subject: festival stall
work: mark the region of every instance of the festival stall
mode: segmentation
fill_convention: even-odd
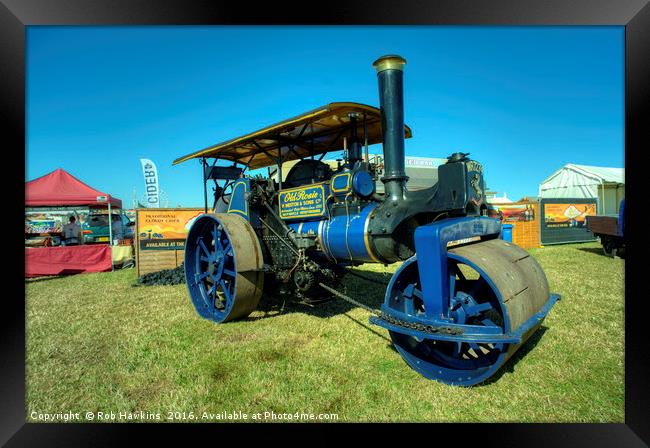
[[[25,184],[25,205],[26,209],[25,232],[27,246],[28,236],[45,239],[45,247],[26,247],[25,277],[45,275],[58,275],[85,272],[94,272],[109,271],[113,268],[112,241],[112,229],[109,224],[109,233],[108,244],[93,244],[74,246],[55,246],[56,238],[61,238],[62,226],[67,223],[67,217],[71,214],[83,216],[84,211],[99,207],[106,208],[109,217],[113,208],[121,209],[122,204],[120,200],[87,185],[61,168]],[[123,249],[120,249],[120,257],[124,257]]]

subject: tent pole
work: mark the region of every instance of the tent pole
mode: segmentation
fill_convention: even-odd
[[[110,198],[109,196],[108,207],[108,216],[109,236],[109,248],[111,251],[111,259],[112,257],[112,240],[113,242],[112,236],[113,238],[112,231],[112,220],[111,207]],[[111,261],[111,271],[114,271],[112,260]]]

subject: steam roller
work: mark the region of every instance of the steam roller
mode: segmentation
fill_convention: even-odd
[[[405,171],[405,139],[412,137],[412,130],[404,124],[403,87],[404,58],[390,54],[373,62],[378,78],[380,108],[353,102],[332,103],[245,135],[206,148],[176,159],[174,164],[199,158],[203,170],[205,212],[194,221],[186,239],[185,272],[190,299],[199,315],[218,324],[247,317],[261,301],[278,294],[287,294],[313,306],[337,297],[370,310],[370,323],[386,328],[396,349],[410,367],[428,379],[459,386],[472,386],[491,378],[540,326],[559,296],[550,293],[546,275],[532,255],[503,237],[501,221],[488,217],[482,164],[457,151],[417,182],[411,182]],[[377,310],[343,293],[345,273],[363,263],[401,264],[389,281],[381,308]],[[382,143],[383,154],[370,157],[368,146]],[[338,161],[322,161],[326,153],[343,152]],[[208,208],[208,185],[212,180],[213,204]]]

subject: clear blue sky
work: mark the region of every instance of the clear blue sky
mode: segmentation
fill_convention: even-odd
[[[199,161],[191,161],[172,167],[175,158],[334,101],[351,101],[378,105],[376,75],[370,64],[382,54],[395,53],[405,56],[405,119],[414,132],[405,145],[408,156],[443,157],[457,151],[468,152],[485,166],[487,186],[514,199],[537,194],[539,182],[565,163],[624,167],[624,27],[452,27],[418,26],[330,27],[29,27],[27,31],[27,120],[26,181],[61,167],[94,187],[122,199],[127,207],[132,205],[134,187],[141,199],[145,187],[138,158],[150,158],[157,164],[162,189],[166,191],[170,206],[201,206],[203,194]],[[380,144],[370,149],[380,153]]]

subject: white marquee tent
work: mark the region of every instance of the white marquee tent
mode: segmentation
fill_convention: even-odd
[[[539,198],[593,198],[597,199],[599,214],[617,214],[620,202],[625,195],[624,168],[601,167],[573,164],[569,163],[565,165],[542,182],[539,187]]]

